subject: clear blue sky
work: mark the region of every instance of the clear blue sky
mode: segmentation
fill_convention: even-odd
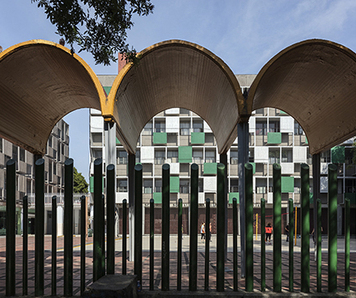
[[[128,32],[128,42],[138,51],[158,42],[171,39],[181,39],[196,43],[208,49],[225,61],[235,74],[257,74],[266,62],[280,51],[290,45],[303,40],[314,38],[327,39],[341,44],[356,52],[356,1],[352,0],[303,0],[297,1],[283,0],[226,0],[222,1],[214,0],[151,0],[155,7],[153,15],[145,17],[138,17],[134,19],[135,24],[132,30]],[[21,42],[33,39],[42,39],[58,42],[60,37],[55,34],[55,28],[46,18],[45,13],[29,0],[0,0],[0,44],[4,49]],[[88,179],[89,173],[89,114],[87,108],[70,113],[64,119],[70,126],[70,157],[74,158],[76,168]],[[97,74],[117,74],[117,64],[106,66],[95,65],[90,55],[82,52],[80,55]]]

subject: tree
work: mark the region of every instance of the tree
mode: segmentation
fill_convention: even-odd
[[[87,193],[88,191],[88,185],[89,185],[86,181],[83,175],[77,171],[78,170],[74,167],[73,175],[74,177],[74,193]]]
[[[96,64],[111,65],[109,63],[117,60],[116,53],[126,53],[127,60],[135,62],[136,56],[136,51],[132,48],[130,51],[129,46],[126,42],[127,35],[127,31],[133,27],[132,17],[135,13],[140,16],[145,16],[151,14],[154,7],[149,0],[49,0],[31,0],[31,2],[37,2],[39,7],[44,8],[46,14],[51,23],[57,27],[57,34],[64,37],[66,42],[70,44],[72,52],[74,52],[73,44],[77,44],[80,48],[79,52],[85,50],[91,53],[95,60]]]

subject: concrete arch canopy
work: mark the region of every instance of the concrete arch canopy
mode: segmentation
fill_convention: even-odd
[[[117,133],[126,150],[131,153],[135,153],[136,144],[140,133],[146,123],[156,114],[166,109],[177,107],[189,109],[201,116],[211,127],[215,135],[220,153],[227,152],[237,135],[237,124],[240,119],[239,110],[243,109],[244,102],[239,85],[233,73],[225,63],[209,51],[195,44],[177,40],[171,40],[156,44],[139,53],[140,60],[137,65],[128,64],[121,70],[116,79],[109,94],[107,104],[102,111],[104,117],[113,118],[117,124]]]
[[[321,40],[308,40],[293,45],[283,50],[269,61],[260,71],[251,87],[248,100],[252,105],[252,110],[264,107],[273,107],[283,110],[296,119],[307,135],[311,154],[318,153],[340,143],[356,134],[356,54],[345,47],[329,41]]]
[[[66,48],[58,44],[42,40],[32,40],[11,47],[0,53],[0,98],[1,104],[0,135],[35,154],[43,155],[46,150],[47,139],[54,125],[65,115],[79,108],[92,108],[101,109],[101,103],[106,102],[106,95],[97,77],[88,65],[78,56],[72,53]]]

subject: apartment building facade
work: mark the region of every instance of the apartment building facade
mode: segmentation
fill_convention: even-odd
[[[177,233],[177,209],[178,199],[183,199],[183,233],[187,233],[189,229],[190,167],[193,162],[199,165],[199,211],[197,215],[199,224],[205,221],[205,201],[208,197],[211,201],[212,225],[212,232],[216,232],[216,194],[217,164],[220,160],[214,135],[208,124],[194,112],[181,108],[173,108],[161,112],[148,122],[141,133],[137,143],[136,163],[141,163],[143,167],[143,203],[144,233],[149,233],[149,201],[154,198],[155,206],[155,232],[160,233],[162,176],[162,165],[166,163],[170,164],[170,183],[171,233]],[[287,221],[288,200],[292,199],[299,215],[301,182],[300,171],[301,164],[306,163],[310,168],[310,200],[312,209],[313,195],[312,158],[309,152],[307,137],[298,123],[283,111],[273,108],[263,108],[253,112],[249,122],[249,162],[253,164],[254,214],[260,214],[260,204],[263,197],[266,201],[266,220],[272,221],[273,181],[272,168],[274,163],[281,164],[282,184],[282,230]],[[356,167],[352,164],[353,142],[350,140],[321,154],[320,198],[322,202],[323,230],[327,232],[327,165],[332,162],[338,164],[338,234],[342,233],[342,224],[344,198],[349,197],[353,207],[356,202],[355,192],[356,184]],[[238,151],[237,138],[227,154],[228,160],[227,172],[228,194],[228,233],[232,233],[232,200],[235,196],[239,203]],[[105,159],[104,123],[99,111],[91,109],[90,113],[91,191],[93,191],[92,177],[94,160],[99,157]],[[120,211],[123,199],[128,199],[127,154],[118,139],[116,145],[116,204]],[[249,88],[255,77],[254,75],[236,75],[242,89]],[[108,93],[116,76],[98,76]],[[351,232],[356,233],[356,226],[351,226]],[[356,213],[353,208],[351,212]]]

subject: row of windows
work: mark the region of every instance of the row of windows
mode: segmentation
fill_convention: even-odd
[[[256,119],[256,135],[267,135],[268,132],[280,132],[280,121],[278,120],[269,120],[268,126],[267,123],[267,119]],[[304,133],[302,128],[299,124],[299,123],[295,121],[294,124],[294,135],[303,135]]]

